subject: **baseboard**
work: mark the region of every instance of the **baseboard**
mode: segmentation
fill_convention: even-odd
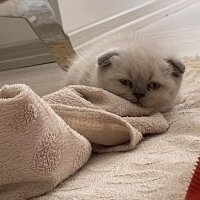
[[[38,40],[34,40],[30,41],[27,41],[22,43],[18,43],[1,46],[0,51],[0,71],[18,68],[30,66],[47,63],[54,62],[55,62],[54,58],[53,58],[44,44]]]
[[[127,11],[121,13],[88,26],[72,32],[68,33],[75,50],[79,50],[90,44],[95,41],[109,34],[126,29],[131,25],[131,30],[137,30],[154,22],[160,19],[180,10],[188,6],[194,2],[194,0],[169,0],[165,1],[161,0],[153,0],[140,6]]]

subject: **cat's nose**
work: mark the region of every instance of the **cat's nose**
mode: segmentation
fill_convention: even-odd
[[[133,93],[133,94],[138,100],[145,96],[145,94],[141,93]]]

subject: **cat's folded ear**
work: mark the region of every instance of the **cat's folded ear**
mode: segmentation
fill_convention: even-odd
[[[116,47],[116,49],[110,49],[104,52],[100,55],[97,57],[98,66],[101,67],[107,67],[112,65],[111,58],[115,57],[113,56],[117,56],[119,55],[119,51]]]
[[[185,66],[181,61],[176,58],[169,58],[165,60],[170,64],[170,65],[173,69],[174,70],[173,75],[176,76],[182,75],[185,71]]]

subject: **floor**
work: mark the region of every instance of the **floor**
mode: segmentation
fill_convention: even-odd
[[[182,56],[187,56],[200,55],[200,1],[198,0],[196,2],[196,3],[182,10],[177,12],[172,15],[162,19],[140,30],[141,33],[147,38],[151,40],[155,41],[167,49],[171,50]]]
[[[49,63],[51,64],[47,64],[30,67],[23,68],[11,70],[4,71],[0,72],[0,87],[6,84],[20,83],[24,83],[30,86],[37,94],[41,96],[55,91],[65,86],[65,72],[55,63]]]
[[[164,18],[140,30],[140,31],[147,39],[154,40],[162,46],[168,49],[175,51],[178,55],[185,56],[191,56],[200,55],[200,1],[174,14]],[[41,96],[57,90],[65,85],[65,72],[60,69],[54,62],[49,64],[41,65],[30,67],[0,72],[0,87],[4,85],[4,84],[23,83],[30,85],[35,92]]]

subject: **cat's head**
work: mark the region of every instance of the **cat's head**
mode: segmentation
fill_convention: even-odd
[[[120,49],[116,48],[110,49],[104,52],[97,57],[98,77],[99,85],[104,89],[108,91],[124,98],[143,107],[152,108],[156,110],[164,112],[171,108],[179,90],[182,80],[182,76],[185,71],[185,66],[178,59],[164,54],[159,50],[152,47],[140,46],[136,48],[124,49]]]

